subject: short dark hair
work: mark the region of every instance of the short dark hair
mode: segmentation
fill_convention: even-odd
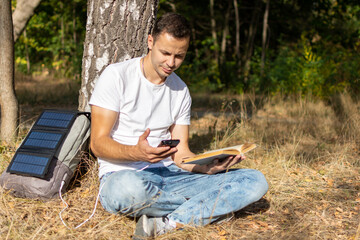
[[[156,20],[154,27],[152,31],[152,35],[154,39],[155,42],[157,38],[157,37],[164,32],[165,32],[176,38],[180,39],[181,38],[186,38],[191,36],[191,28],[189,23],[186,18],[179,14],[175,13],[166,13]]]

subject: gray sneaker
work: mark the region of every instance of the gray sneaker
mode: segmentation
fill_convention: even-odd
[[[142,215],[138,221],[136,225],[136,227],[133,238],[135,240],[147,239],[149,237],[153,237],[164,234],[169,231],[174,229],[171,225],[170,227],[169,220],[165,217],[159,217],[149,218],[145,215]]]

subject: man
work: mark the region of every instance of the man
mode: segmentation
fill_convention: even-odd
[[[226,170],[243,159],[241,155],[220,160],[208,165],[200,165],[182,164],[183,159],[194,155],[188,147],[190,118],[191,97],[185,84],[174,72],[182,63],[186,55],[190,39],[190,28],[186,19],[179,14],[171,13],[165,15],[156,21],[152,34],[148,36],[148,54],[144,57],[110,65],[104,70],[97,83],[90,101],[92,112],[91,141],[91,149],[98,158],[100,180],[100,199],[103,206],[108,212],[134,217],[140,217],[135,230],[135,237],[146,237],[162,234],[185,224],[204,225],[220,219],[258,200],[266,193],[268,186],[262,173],[250,169]],[[159,146],[160,141],[166,139],[181,139],[178,147]]]

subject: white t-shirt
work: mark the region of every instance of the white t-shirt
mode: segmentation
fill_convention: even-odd
[[[103,72],[99,78],[96,84],[89,104],[101,107],[110,110],[118,112],[119,116],[111,133],[111,137],[116,141],[122,144],[129,145],[136,145],[139,137],[148,127],[151,131],[147,140],[151,146],[157,147],[161,140],[172,138],[168,128],[174,124],[183,125],[190,125],[190,117],[191,99],[189,91],[185,83],[174,73],[167,77],[166,81],[160,85],[153,84],[144,77],[140,68],[140,58],[136,58],[123,62],[109,65]],[[137,170],[149,167],[169,166],[172,162],[170,157],[154,164],[142,161],[121,161],[116,162],[106,159],[98,158],[99,166],[99,176],[111,171],[117,171],[125,169],[133,169]]]

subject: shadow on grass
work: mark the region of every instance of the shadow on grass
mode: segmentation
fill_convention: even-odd
[[[96,157],[92,154],[90,150],[85,150],[89,148],[88,141],[87,141],[84,146],[84,150],[79,153],[77,157],[80,158],[79,163],[69,184],[67,188],[67,191],[71,189],[74,189],[82,186],[82,182],[87,175],[92,171],[96,170],[97,169],[96,162]]]
[[[263,198],[260,199],[260,200],[256,202],[251,204],[244,208],[240,210],[235,213],[235,218],[244,218],[250,215],[253,215],[265,212],[270,208],[270,203],[267,199]]]
[[[209,149],[211,144],[213,141],[215,135],[213,131],[209,131],[208,133],[199,135],[200,134],[194,134],[190,137],[189,142],[189,146],[191,150],[195,153],[200,153],[204,151],[204,149]]]

